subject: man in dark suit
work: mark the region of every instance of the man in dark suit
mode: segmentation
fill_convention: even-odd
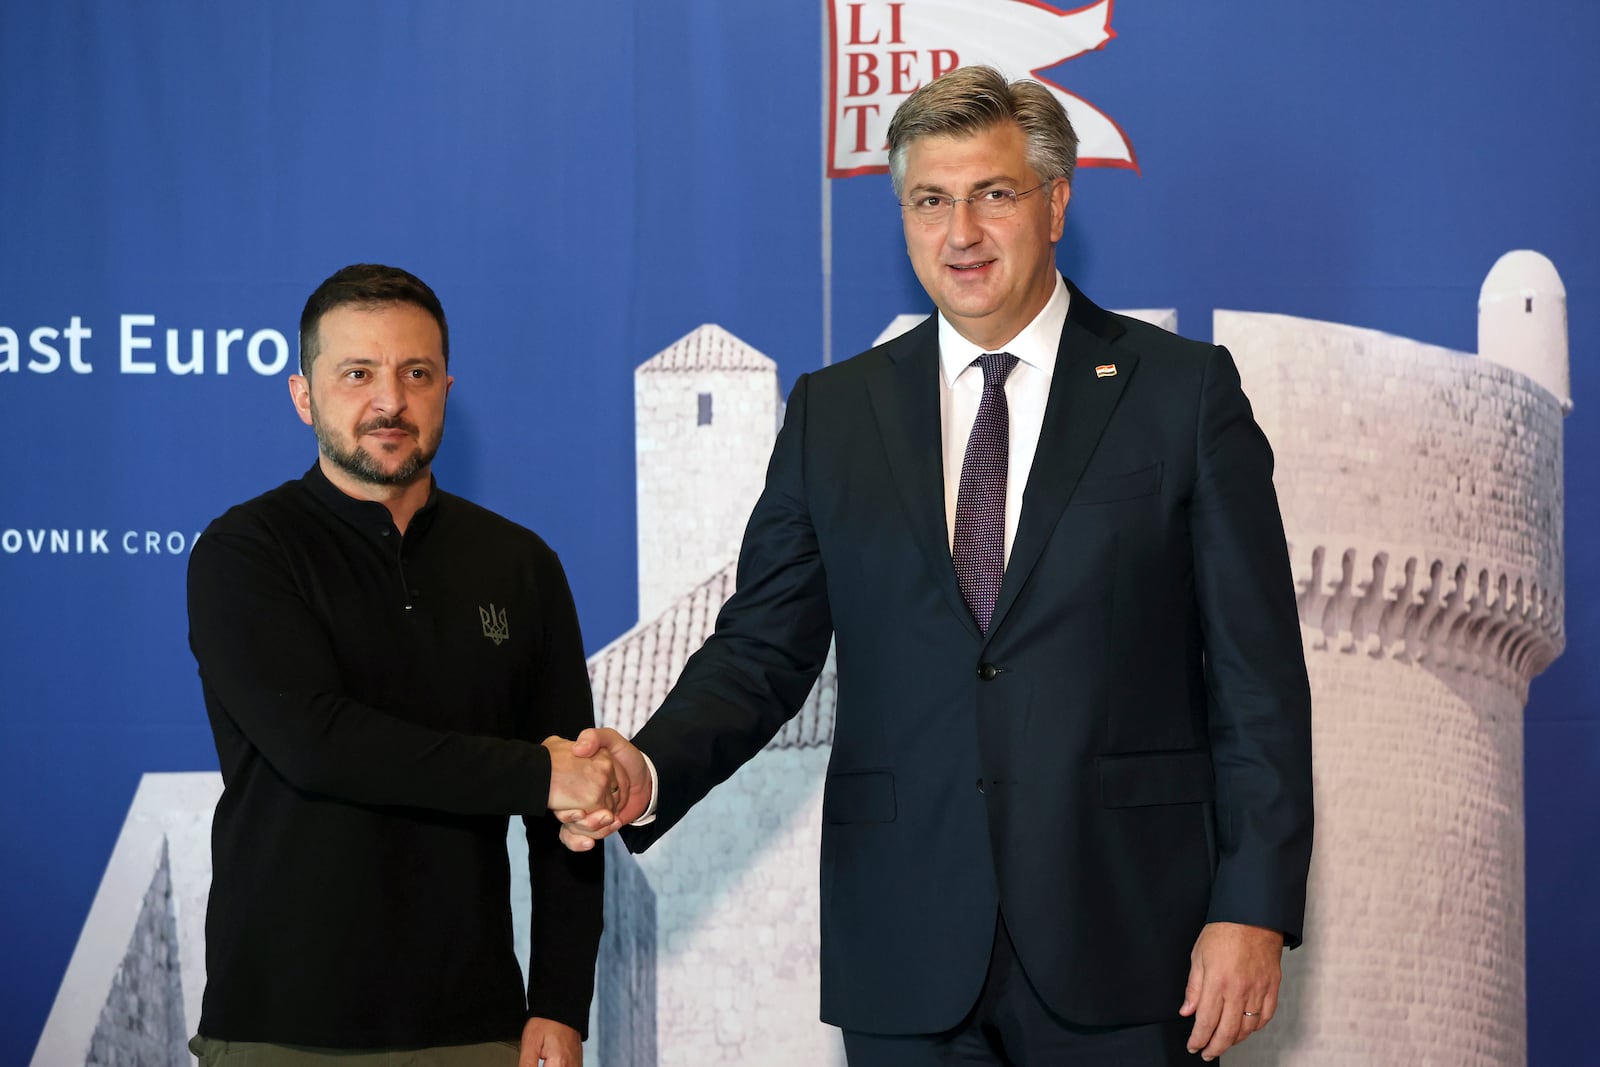
[[[1308,688],[1268,444],[1254,421],[1229,353],[1102,310],[1057,274],[1054,257],[1070,195],[1077,140],[1060,105],[1040,84],[965,67],[911,94],[890,125],[891,170],[912,265],[940,313],[902,337],[797,381],[741,551],[737,591],[661,708],[629,744],[613,731],[586,732],[577,751],[603,748],[639,774],[648,756],[657,790],[619,813],[629,848],[643,850],[764,745],[799,708],[837,640],[837,721],[824,797],[821,869],[822,1018],[843,1028],[851,1064],[1164,1064],[1211,1060],[1273,1019],[1283,948],[1300,940],[1312,827]],[[562,836],[580,850],[620,823],[569,811]]]

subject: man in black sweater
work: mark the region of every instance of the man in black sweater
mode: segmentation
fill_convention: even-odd
[[[190,632],[225,783],[213,823],[213,878],[207,918],[207,985],[194,1050],[206,1067],[236,1063],[353,1064],[352,1051],[423,1050],[412,1062],[445,1065],[535,1064],[578,1067],[588,1015],[601,922],[603,857],[561,849],[550,807],[621,807],[630,783],[609,760],[579,761],[562,740],[592,725],[592,704],[576,612],[560,562],[538,535],[435,486],[429,467],[442,437],[447,393],[448,330],[440,302],[427,284],[396,268],[359,264],[333,274],[308,300],[300,324],[301,373],[289,378],[294,407],[318,438],[319,458],[306,475],[232,509],[211,524],[192,550],[188,587]],[[533,906],[526,999],[513,946],[506,833],[512,813],[526,822]]]

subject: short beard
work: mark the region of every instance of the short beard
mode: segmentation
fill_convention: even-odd
[[[379,486],[403,487],[414,483],[427,471],[437,452],[440,441],[435,440],[431,449],[422,444],[419,437],[419,446],[399,467],[386,471],[371,453],[359,445],[347,449],[322,423],[312,405],[312,425],[321,453],[336,466],[362,483]],[[417,428],[402,418],[377,418],[357,426],[357,435],[379,429],[402,428],[417,434]]]

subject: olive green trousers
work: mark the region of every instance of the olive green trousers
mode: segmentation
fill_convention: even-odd
[[[225,1042],[196,1035],[189,1043],[189,1050],[198,1057],[200,1067],[518,1067],[519,1047],[510,1041],[400,1050],[349,1050],[314,1048],[255,1042]]]

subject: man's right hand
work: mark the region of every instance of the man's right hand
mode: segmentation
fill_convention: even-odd
[[[579,734],[572,746],[573,755],[597,758],[609,756],[621,777],[628,778],[631,788],[610,810],[595,810],[575,806],[567,810],[556,809],[556,815],[561,822],[560,839],[572,851],[586,851],[592,849],[598,841],[644,816],[650,804],[653,785],[649,768],[640,750],[612,728],[590,728]]]
[[[608,816],[626,806],[630,798],[632,780],[625,769],[605,750],[592,751],[576,750],[574,743],[552,735],[542,743],[550,751],[551,769],[548,808],[558,811],[579,810],[590,813],[606,812]]]

